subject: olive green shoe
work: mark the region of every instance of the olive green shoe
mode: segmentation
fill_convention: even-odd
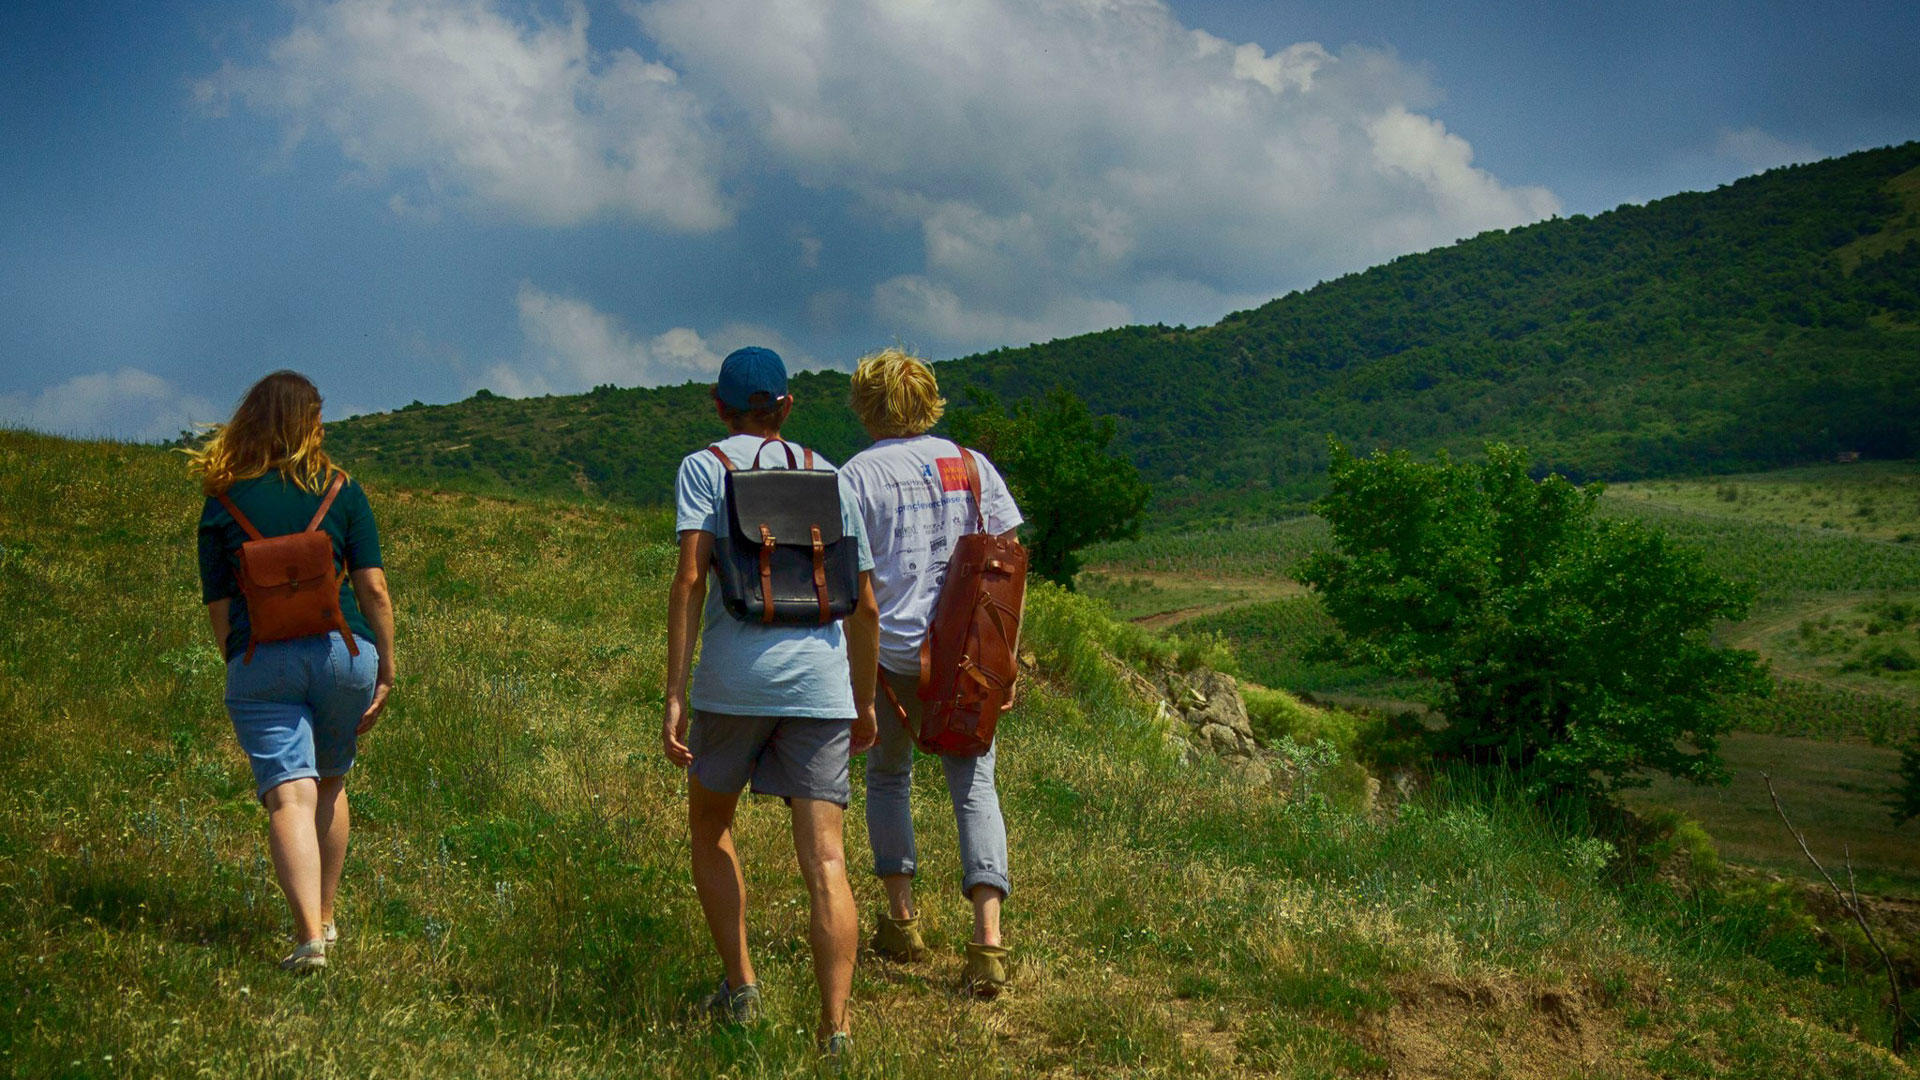
[[[926,955],[926,946],[918,926],[920,916],[916,915],[903,919],[895,919],[883,913],[878,916],[876,932],[871,943],[872,950],[887,959],[905,963],[921,960]]]
[[[1008,984],[1010,952],[1006,947],[969,943],[966,947],[966,959],[962,977],[962,987],[979,997],[990,998],[995,996]]]

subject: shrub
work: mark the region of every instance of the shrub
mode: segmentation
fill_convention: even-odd
[[[1022,401],[1008,414],[990,394],[973,392],[970,406],[951,413],[948,424],[956,440],[981,448],[1002,472],[1028,523],[1024,530],[1031,553],[1031,573],[1070,589],[1081,560],[1076,552],[1090,544],[1135,536],[1151,493],[1133,462],[1109,449],[1117,429],[1112,416],[1095,416],[1072,392],[1059,387],[1039,402]]]
[[[1484,463],[1417,463],[1404,452],[1357,458],[1336,443],[1330,466],[1331,491],[1315,508],[1329,522],[1334,546],[1305,560],[1296,576],[1317,591],[1345,637],[1328,645],[1355,659],[1438,681],[1448,726],[1433,736],[1434,749],[1444,758],[1511,766],[1536,795],[1606,796],[1616,789],[1644,784],[1643,769],[1704,781],[1724,778],[1715,739],[1729,725],[1728,700],[1768,688],[1755,654],[1713,646],[1709,635],[1716,622],[1745,616],[1751,592],[1704,569],[1699,556],[1643,522],[1596,517],[1597,485],[1582,489],[1558,476],[1532,480],[1523,451],[1493,443]]]

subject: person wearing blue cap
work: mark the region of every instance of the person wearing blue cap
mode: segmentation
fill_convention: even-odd
[[[878,611],[870,584],[871,552],[856,502],[841,488],[842,535],[857,539],[859,596],[855,611],[842,621],[813,625],[763,625],[730,616],[708,579],[716,535],[722,527],[725,472],[714,448],[738,469],[791,467],[794,459],[776,449],[759,460],[768,440],[776,440],[794,405],[783,361],[773,350],[753,346],[735,351],[724,360],[713,394],[716,411],[731,435],[685,457],[675,485],[680,552],[669,600],[668,660],[662,738],[666,757],[689,772],[689,812],[695,889],[726,974],[705,1005],[721,1022],[750,1023],[759,1013],[760,993],[747,948],[744,880],[733,841],[733,821],[741,790],[784,798],[791,809],[794,844],[811,901],[810,941],[821,998],[820,1044],[824,1053],[843,1061],[849,1045],[847,1007],[858,936],[857,916],[846,872],[842,819],[850,796],[849,758],[873,745],[877,732],[873,699],[878,651]],[[695,636],[702,643],[697,670],[691,666]],[[815,454],[811,468],[834,468]]]

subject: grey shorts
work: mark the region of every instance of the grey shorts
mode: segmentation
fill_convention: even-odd
[[[690,772],[706,790],[721,794],[735,794],[750,783],[753,793],[790,799],[803,798],[831,802],[845,808],[850,798],[849,768],[851,720],[718,714],[695,709],[687,742],[693,757]]]

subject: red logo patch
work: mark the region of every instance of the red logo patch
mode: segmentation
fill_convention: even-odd
[[[968,489],[967,475],[963,460],[956,457],[936,459],[941,485],[942,492],[961,491]]]

